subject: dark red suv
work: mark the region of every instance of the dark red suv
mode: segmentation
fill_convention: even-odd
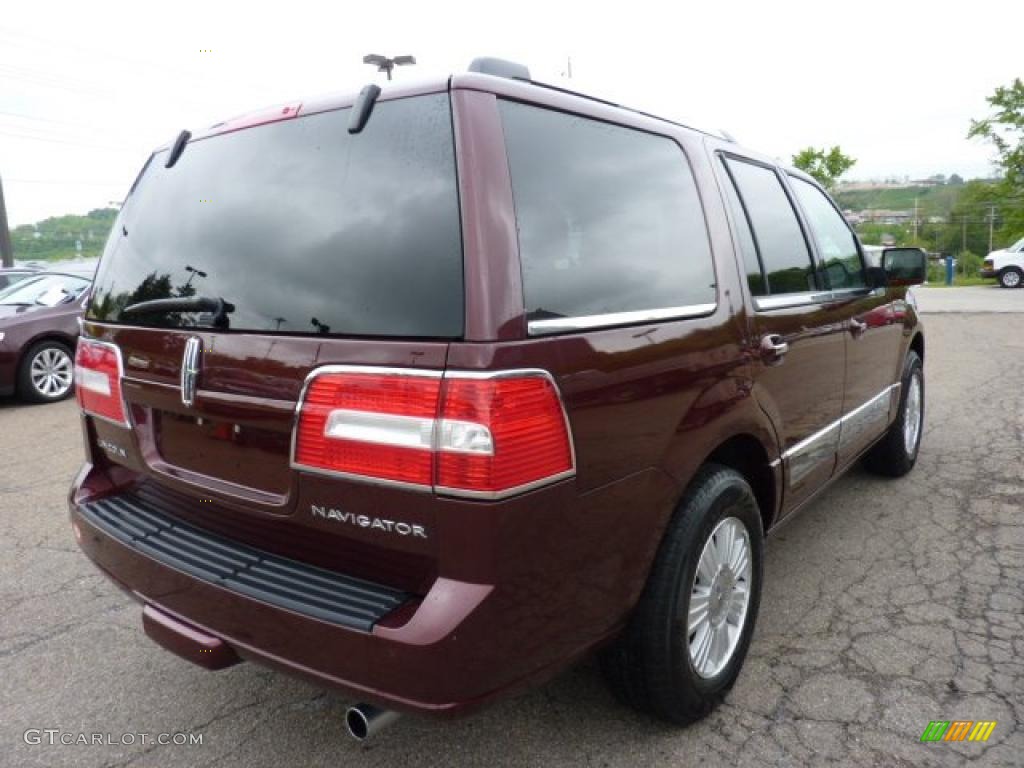
[[[71,518],[82,548],[102,570],[144,604],[143,624],[153,640],[211,669],[249,658],[333,687],[373,704],[352,709],[349,724],[362,736],[400,711],[456,715],[547,678],[597,648],[609,681],[622,700],[680,724],[703,716],[722,699],[740,672],[759,604],[764,535],[862,457],[880,473],[899,476],[913,468],[922,432],[924,340],[907,286],[923,279],[923,253],[892,249],[874,266],[825,192],[810,178],[713,135],[530,80],[524,67],[479,59],[468,72],[435,82],[291,104],[219,124],[156,151],[131,189],[101,261],[75,362],[88,458],[71,492]]]

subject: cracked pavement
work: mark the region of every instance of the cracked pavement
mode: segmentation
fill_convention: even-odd
[[[344,734],[345,698],[248,663],[211,674],[151,644],[142,632],[139,607],[99,574],[77,549],[67,521],[65,494],[82,457],[75,402],[33,407],[0,399],[0,721],[0,766],[333,766],[337,765],[498,766],[571,765],[885,766],[1024,765],[1024,342],[1021,315],[934,315],[927,317],[925,437],[916,469],[901,481],[876,478],[857,468],[771,537],[767,546],[765,591],[755,635],[744,670],[725,705],[703,722],[681,730],[654,723],[614,703],[592,662],[581,663],[541,689],[496,705],[469,719],[446,723],[407,717],[364,746]],[[22,735],[28,727],[90,733],[191,732],[203,735],[202,746],[107,745],[26,745]],[[918,743],[929,720],[998,720],[988,743]]]

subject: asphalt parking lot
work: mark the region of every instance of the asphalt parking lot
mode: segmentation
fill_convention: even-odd
[[[618,706],[606,692],[594,664],[584,662],[539,690],[493,707],[471,719],[446,724],[407,717],[364,746],[353,743],[343,731],[344,698],[247,663],[216,674],[205,672],[150,644],[140,629],[140,608],[104,579],[76,548],[67,520],[65,493],[82,457],[75,402],[35,408],[0,399],[0,766],[473,766],[836,765],[867,766],[1024,765],[1024,315],[936,314],[926,317],[927,425],[918,466],[910,476],[893,482],[855,470],[768,541],[764,600],[749,658],[728,703],[705,721],[681,731],[651,722]],[[203,735],[199,746],[25,744],[26,728],[115,735],[182,731]],[[930,720],[998,720],[988,743],[918,743]],[[1024,309],[1024,290],[1011,297]]]

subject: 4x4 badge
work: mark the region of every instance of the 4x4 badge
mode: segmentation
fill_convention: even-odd
[[[193,405],[196,389],[197,379],[200,369],[201,340],[197,337],[192,337],[187,340],[184,350],[181,371],[181,398],[184,405],[189,407]]]

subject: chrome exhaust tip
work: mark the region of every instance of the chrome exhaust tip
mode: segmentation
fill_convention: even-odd
[[[372,705],[361,703],[350,707],[346,712],[345,718],[348,734],[358,741],[364,741],[396,721],[401,716],[396,711],[380,709]]]

